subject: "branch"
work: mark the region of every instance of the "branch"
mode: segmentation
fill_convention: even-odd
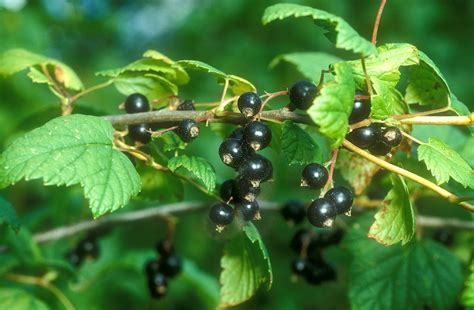
[[[425,124],[430,125],[428,124],[439,125],[474,125],[474,113],[472,113],[468,116],[423,116],[409,117],[399,120],[403,124]]]
[[[378,29],[380,24],[380,20],[384,9],[385,3],[386,5],[386,0],[381,0],[379,8],[374,25],[372,37],[372,44],[376,45],[377,39]]]
[[[43,232],[35,234],[34,239],[36,242],[41,243],[60,239],[86,232],[101,230],[108,227],[117,226],[128,223],[138,222],[171,216],[179,213],[197,211],[208,207],[209,203],[190,201],[192,202],[183,202],[164,205],[157,207],[149,208],[141,210],[127,212],[116,215],[105,216],[97,220],[88,220],[75,224],[62,226]],[[418,215],[417,220],[422,225],[432,227],[441,227],[448,226],[463,229],[474,229],[474,223],[455,219],[438,218]],[[276,211],[280,210],[281,203],[263,201],[258,202],[262,211]],[[375,200],[372,207],[376,205],[381,206]],[[354,204],[358,204],[357,199]]]
[[[474,211],[474,206],[471,205],[465,202],[461,202],[462,198],[457,196],[426,179],[418,175],[399,167],[385,161],[359,148],[350,142],[344,139],[343,145],[349,150],[359,155],[381,167],[388,170],[398,174],[418,183],[430,189],[449,201],[453,203],[457,203],[462,207],[470,211]]]

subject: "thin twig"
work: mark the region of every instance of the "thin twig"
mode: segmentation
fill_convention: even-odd
[[[409,134],[403,131],[401,131],[402,135],[406,137],[416,143],[420,145],[426,144],[425,143],[421,141]]]
[[[374,95],[374,91],[373,90],[371,81],[367,71],[365,60],[364,56],[362,54],[361,59],[361,63],[364,74],[365,80],[366,80],[367,88],[369,95],[372,96]]]
[[[381,0],[380,4],[375,21],[373,30],[372,39],[372,44],[376,45],[377,41],[378,28],[379,28],[381,18],[386,2],[386,0]]]
[[[338,148],[333,151],[330,167],[328,179],[324,187],[322,193],[321,191],[321,196],[323,196],[327,191],[329,187],[333,182],[333,177],[335,166],[336,164],[339,151],[339,148]]]
[[[428,111],[419,112],[408,114],[403,114],[389,116],[392,118],[395,119],[400,119],[411,118],[419,116],[424,116],[442,113],[446,112],[450,110],[450,106],[449,105],[442,108],[430,110]]]
[[[70,101],[73,102],[83,96],[98,90],[106,87],[112,84],[113,82],[113,80],[112,79],[103,83],[95,85],[80,92],[71,97]]]
[[[403,124],[417,124],[422,125],[420,124],[431,125],[474,125],[474,113],[472,113],[468,116],[418,116],[405,118],[399,120]]]

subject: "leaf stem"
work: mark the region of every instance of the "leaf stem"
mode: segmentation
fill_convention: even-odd
[[[391,118],[396,119],[402,119],[411,118],[419,116],[424,116],[441,113],[446,112],[450,110],[450,106],[449,105],[447,106],[442,108],[430,110],[428,111],[418,112],[416,113],[406,114],[392,115]]]
[[[69,300],[64,294],[64,293],[55,286],[46,280],[42,278],[24,275],[16,274],[6,274],[5,278],[12,281],[22,283],[39,286],[44,288],[54,295],[63,305],[66,310],[74,310],[75,308]]]
[[[381,18],[386,2],[386,0],[381,0],[380,4],[376,17],[373,29],[372,40],[372,44],[376,45],[377,41],[377,36]]]
[[[406,137],[416,143],[420,145],[426,144],[425,143],[419,140],[407,133],[403,131],[401,131],[402,135]]]
[[[98,90],[106,87],[112,84],[113,82],[113,80],[111,79],[105,82],[91,87],[84,90],[83,91],[76,94],[70,99],[72,103],[78,99],[83,96]]]
[[[365,60],[364,56],[362,55],[360,59],[361,59],[361,63],[365,78],[367,86],[367,89],[370,96],[373,96],[374,92],[373,90],[371,81],[367,71]]]
[[[459,204],[462,207],[469,211],[474,212],[474,206],[471,205],[465,202],[459,202],[459,197],[444,189],[432,182],[418,175],[399,167],[385,161],[361,149],[353,144],[347,140],[344,140],[343,145],[349,150],[383,168],[398,174],[405,177],[426,187],[430,189],[435,192],[442,197],[453,203]]]
[[[401,124],[408,124],[413,125],[411,124],[428,125],[474,125],[474,113],[472,113],[468,116],[417,116],[400,119]]]
[[[328,179],[324,187],[322,193],[321,191],[321,196],[323,196],[327,191],[330,185],[333,181],[333,176],[336,163],[339,151],[339,148],[338,148],[333,151],[331,162]]]

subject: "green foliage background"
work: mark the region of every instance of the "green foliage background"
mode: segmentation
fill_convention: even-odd
[[[138,58],[146,49],[156,49],[174,59],[198,59],[227,72],[241,76],[252,82],[260,92],[282,90],[301,77],[292,67],[283,64],[270,72],[268,65],[276,55],[298,51],[325,51],[349,60],[349,54],[333,48],[331,44],[309,20],[284,21],[263,27],[260,21],[264,8],[278,1],[225,0],[147,1],[101,1],[97,4],[84,0],[64,1],[31,1],[20,11],[5,10],[0,0],[0,54],[9,48],[19,47],[56,58],[73,67],[87,86],[101,81],[93,72],[122,66]],[[220,259],[225,239],[232,237],[232,231],[216,237],[206,219],[207,212],[180,215],[177,233],[177,250],[186,259],[186,272],[171,284],[169,297],[156,303],[148,300],[143,271],[143,263],[152,256],[154,243],[165,235],[165,223],[150,222],[116,228],[100,241],[102,254],[99,260],[82,266],[73,285],[67,285],[69,267],[62,267],[60,286],[78,309],[127,308],[212,308],[218,297],[217,281],[220,270]],[[379,32],[379,44],[390,42],[410,42],[429,55],[440,68],[456,96],[472,110],[474,93],[472,82],[474,67],[474,1],[388,1]],[[258,306],[265,309],[348,308],[347,286],[352,277],[347,273],[352,253],[344,245],[328,249],[324,255],[338,267],[338,281],[317,287],[308,286],[303,280],[292,284],[289,265],[293,256],[287,245],[296,228],[290,227],[276,214],[267,213],[257,225],[267,246],[273,264],[274,284],[270,291],[262,291],[241,309],[249,309]],[[1,193],[16,209],[23,226],[34,232],[91,218],[90,212],[79,188],[44,187],[38,182],[21,182]],[[0,152],[9,140],[44,123],[59,114],[57,100],[42,85],[33,85],[23,73],[7,79],[0,79]],[[288,1],[317,7],[343,17],[363,36],[370,37],[377,6],[374,1]],[[276,170],[275,184],[265,187],[263,197],[282,203],[289,198],[311,199],[311,193],[298,188],[299,166]],[[117,106],[124,98],[111,87],[79,101],[76,112],[97,115],[119,113]],[[189,147],[190,153],[207,158],[218,172],[219,183],[232,176],[232,171],[220,163],[217,152],[220,137],[205,130],[203,136]],[[158,191],[149,195],[163,203],[183,200],[211,200],[188,186],[182,194],[181,184],[160,177]],[[180,95],[200,102],[213,101],[220,96],[220,89],[212,78],[196,74],[191,83],[180,90]],[[461,152],[472,167],[474,163],[474,150],[458,142],[467,134],[460,128],[444,130],[427,126],[415,133],[417,137],[425,138],[434,134]],[[427,198],[416,204],[421,212],[470,220],[469,216],[460,209],[447,207],[445,202],[435,198]],[[81,236],[42,245],[43,259],[61,265],[62,256]],[[470,258],[469,247],[473,240],[466,231],[456,235],[453,251],[466,266]],[[383,198],[389,187],[389,179],[382,173],[368,192],[375,198]],[[269,149],[265,154],[271,157],[275,167],[286,167],[285,160]],[[30,289],[52,305],[58,301],[38,288]],[[144,201],[133,201],[124,211],[141,208],[154,204]],[[420,163],[408,160],[409,169],[418,170]],[[422,234],[428,237],[432,234],[427,228]],[[455,184],[447,184],[452,188],[462,192]],[[0,279],[0,291],[4,283]],[[33,261],[28,268],[34,269]]]

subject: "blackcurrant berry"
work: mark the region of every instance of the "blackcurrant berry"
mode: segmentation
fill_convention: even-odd
[[[148,276],[149,278],[160,271],[160,264],[158,260],[156,259],[150,259],[145,265],[145,271]]]
[[[268,180],[272,178],[273,170],[272,164],[269,160],[262,156],[258,154],[252,154],[243,161],[239,168],[240,175],[244,178],[253,182],[259,182]]]
[[[361,121],[368,118],[370,114],[371,110],[371,103],[370,98],[366,99],[360,99],[360,98],[354,100],[353,109],[349,117],[349,124],[353,124]],[[359,96],[368,95],[361,92],[356,92],[356,96]]]
[[[238,107],[240,111],[246,118],[250,118],[254,116],[260,111],[262,104],[262,102],[260,98],[256,93],[252,92],[246,92],[241,95],[238,100]]]
[[[146,144],[150,142],[151,140],[150,126],[147,124],[138,124],[134,125],[128,125],[128,134],[130,138],[134,141],[141,142],[141,143]]]
[[[249,221],[253,219],[257,214],[259,210],[259,206],[257,202],[255,201],[251,201],[253,202],[243,200],[243,201],[236,203],[235,206],[236,211],[238,212],[244,221]]]
[[[325,247],[338,244],[340,243],[345,233],[343,229],[339,228],[337,228],[332,231],[321,233],[317,239],[318,239],[318,245],[322,247]]]
[[[179,256],[175,255],[171,255],[166,257],[161,257],[160,262],[159,260],[160,266],[160,271],[166,276],[170,278],[172,278],[178,274],[181,270],[182,266],[181,258]]]
[[[180,111],[194,111],[195,109],[194,101],[192,100],[185,100],[177,106],[177,110]]]
[[[306,207],[302,201],[296,200],[290,200],[285,203],[282,208],[281,211],[282,216],[288,221],[297,224],[301,223],[304,219],[306,214]]]
[[[440,228],[436,230],[435,229],[433,237],[434,239],[435,240],[448,247],[452,245],[454,241],[454,235],[453,231],[445,228]]]
[[[234,129],[230,134],[228,138],[232,138],[241,141],[243,140],[244,128],[240,127],[239,127],[235,129]]]
[[[71,265],[75,267],[79,267],[82,263],[83,261],[83,257],[76,252],[78,251],[73,250],[66,253],[65,258]]]
[[[239,140],[230,138],[232,139],[227,139],[222,142],[219,148],[219,155],[223,163],[231,167],[236,167],[240,164],[247,154],[246,148]]]
[[[148,286],[150,293],[151,296],[155,298],[159,298],[165,296],[167,292],[168,280],[166,276],[162,273],[161,272],[157,272],[153,274],[148,276]]]
[[[235,181],[235,194],[234,201],[238,202],[245,201],[254,202],[260,194],[261,190],[259,186],[260,182],[256,181],[252,181],[246,178],[239,176]]]
[[[295,275],[302,276],[306,273],[308,268],[310,268],[309,263],[308,261],[302,258],[298,257],[299,258],[296,258],[292,261],[291,266],[292,271]]]
[[[220,191],[220,196],[222,200],[227,202],[228,201],[234,196],[236,191],[235,188],[235,181],[232,179],[230,179],[225,181],[221,184]]]
[[[307,217],[309,221],[313,226],[320,227],[328,227],[332,226],[333,221],[334,221],[337,214],[337,210],[335,204],[330,200],[326,198],[320,198],[313,201],[310,205],[307,210]]]
[[[302,174],[301,183],[301,187],[309,187],[315,189],[320,189],[325,185],[328,180],[328,173],[327,169],[323,166],[319,164],[315,163],[311,163],[304,167]]]
[[[326,198],[332,201],[336,208],[337,214],[341,214],[346,213],[344,214],[350,215],[350,213],[353,201],[353,194],[351,190],[347,188],[342,186],[338,186],[331,189],[325,194],[325,198]]]
[[[378,140],[368,147],[368,151],[372,154],[375,155],[384,156],[391,152],[391,146],[390,146],[383,142],[379,140]]]
[[[94,259],[98,257],[100,251],[99,246],[96,239],[94,238],[87,238],[79,242],[79,243],[76,249],[78,254],[82,257],[85,258]]]
[[[373,144],[376,140],[378,137],[378,126],[371,124],[372,125],[362,127],[355,129],[348,134],[346,138],[352,143],[360,148],[366,148]]]
[[[382,131],[380,137],[379,135],[379,140],[384,143],[390,146],[391,147],[397,147],[401,142],[403,137],[401,132],[398,128],[394,127],[387,127]]]
[[[212,222],[217,225],[224,226],[229,224],[233,221],[234,215],[234,213],[232,207],[225,203],[219,202],[218,202],[211,207],[209,214],[209,216]]]
[[[309,244],[314,237],[315,236],[313,232],[307,229],[300,229],[295,233],[290,242],[290,247],[296,254],[300,254],[305,244]]]
[[[310,263],[314,266],[319,266],[323,264],[324,264],[324,259],[322,253],[323,247],[319,246],[318,242],[319,236],[316,237],[311,239],[311,240],[307,248],[307,258]]]
[[[185,142],[190,142],[196,138],[199,134],[199,128],[197,122],[191,119],[184,119],[179,125],[177,129],[176,128],[176,132],[181,139]]]
[[[256,121],[250,123],[245,126],[244,131],[243,138],[244,142],[248,144],[253,150],[258,151],[263,149],[267,147],[270,143],[272,135],[270,128],[263,122]]]
[[[162,257],[166,257],[169,256],[174,253],[174,247],[172,243],[167,239],[163,239],[157,243],[155,248],[156,248],[157,253],[161,255]]]
[[[135,93],[128,96],[125,102],[125,109],[127,113],[135,113],[146,112],[150,110],[150,106],[147,98],[143,95],[138,93]]]
[[[318,285],[322,283],[322,282],[334,280],[336,279],[336,272],[334,268],[330,265],[329,264],[325,264],[321,266],[314,266],[311,268],[307,268],[306,272],[305,273],[305,278],[307,282],[308,283],[314,285]]]
[[[289,90],[289,96],[291,105],[299,109],[303,110],[307,110],[313,103],[313,101],[316,97],[318,93],[317,87],[311,82],[303,80],[295,83]]]

